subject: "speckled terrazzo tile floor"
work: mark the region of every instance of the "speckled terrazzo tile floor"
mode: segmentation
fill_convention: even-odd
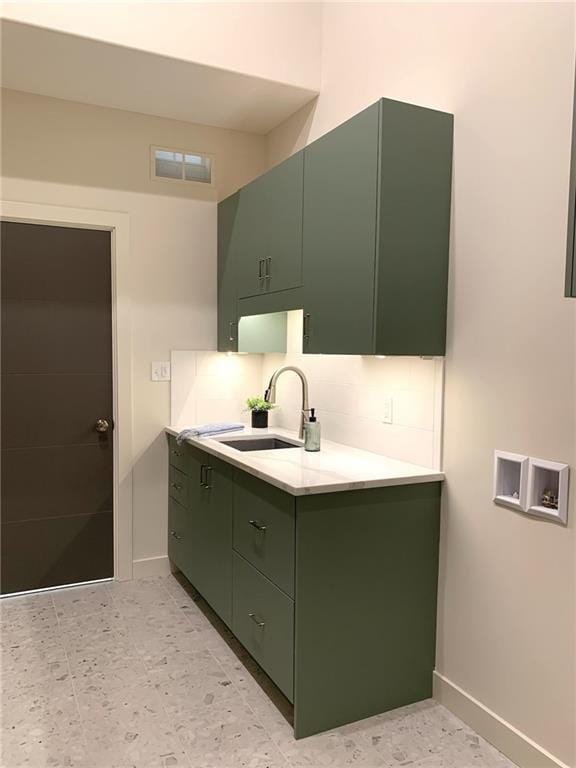
[[[289,705],[185,580],[172,576],[126,583],[107,583],[0,601],[1,768],[169,768],[341,768],[351,766],[373,768],[513,768],[513,764],[432,699],[297,742],[292,734]]]

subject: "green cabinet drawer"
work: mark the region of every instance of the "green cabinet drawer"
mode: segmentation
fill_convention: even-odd
[[[179,502],[182,506],[186,507],[188,503],[188,478],[186,474],[178,469],[174,466],[170,464],[169,469],[169,496]]]
[[[168,554],[170,561],[175,564],[188,578],[190,567],[190,547],[191,543],[190,530],[190,520],[189,511],[180,504],[173,498],[169,497],[168,526]]]
[[[271,582],[238,554],[233,554],[233,612],[232,627],[234,634],[290,701],[293,701],[294,653],[294,602]]]
[[[234,549],[291,597],[294,595],[294,562],[295,520],[294,497],[269,484],[255,478],[242,471],[236,471],[234,478]]]
[[[178,446],[176,442],[176,438],[171,435],[168,436],[169,452],[169,461],[170,465],[175,467],[183,472],[187,472],[187,446],[185,445]]]

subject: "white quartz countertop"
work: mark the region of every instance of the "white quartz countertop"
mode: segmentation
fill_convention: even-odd
[[[254,429],[248,426],[242,431],[223,433],[217,437],[201,437],[189,439],[188,443],[295,496],[360,489],[440,481],[444,480],[444,474],[439,471],[329,441],[323,439],[320,452],[306,452],[296,434],[280,428]],[[258,451],[241,451],[224,444],[220,441],[264,436],[276,436],[299,444],[292,448]],[[175,437],[182,429],[175,427],[167,427],[165,431]]]

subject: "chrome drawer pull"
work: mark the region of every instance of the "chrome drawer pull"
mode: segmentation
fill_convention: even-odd
[[[171,452],[174,455],[178,457],[180,457],[182,455],[181,452],[175,449],[172,449]]]
[[[265,622],[261,621],[257,618],[255,613],[249,613],[248,615],[255,624],[260,628],[264,628],[265,626]]]
[[[249,520],[249,524],[259,531],[264,532],[268,529],[266,526],[261,524],[256,520]]]
[[[172,482],[171,485],[175,490],[180,491],[184,488],[183,487],[181,484]]]
[[[182,540],[180,539],[184,538],[175,531],[172,531],[170,532],[171,536],[177,540]]]

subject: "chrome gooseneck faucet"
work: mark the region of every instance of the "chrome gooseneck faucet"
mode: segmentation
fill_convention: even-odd
[[[304,430],[304,424],[308,419],[309,404],[308,389],[308,383],[305,374],[300,368],[293,366],[286,366],[274,371],[264,395],[264,399],[268,402],[274,404],[276,401],[276,386],[279,376],[286,371],[294,371],[299,377],[302,384],[302,404],[300,424],[299,434],[299,438],[303,440]]]

